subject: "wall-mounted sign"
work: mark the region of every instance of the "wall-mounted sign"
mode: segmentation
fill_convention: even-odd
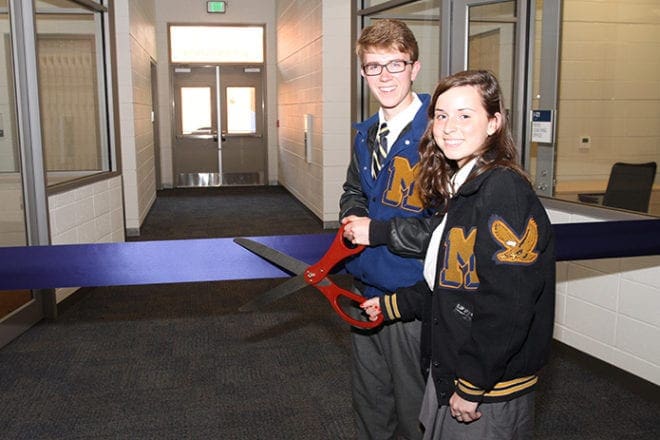
[[[553,142],[553,110],[532,110],[532,142],[549,143]]]
[[[207,12],[210,13],[225,13],[226,11],[227,2],[225,1],[207,1]]]

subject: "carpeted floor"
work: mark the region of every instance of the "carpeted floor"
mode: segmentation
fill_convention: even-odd
[[[238,313],[237,308],[253,296],[283,281],[279,279],[83,289],[77,300],[66,305],[58,320],[41,322],[0,351],[0,438],[13,439],[350,439],[355,439],[350,394],[348,327],[332,313],[324,298],[309,287],[256,313]],[[537,439],[660,439],[660,408],[659,387],[630,377],[559,344],[543,373],[537,397]],[[280,187],[162,190],[145,223],[138,240],[316,233],[323,231],[319,220]]]

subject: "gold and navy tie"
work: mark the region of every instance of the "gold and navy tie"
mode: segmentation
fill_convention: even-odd
[[[382,167],[388,152],[387,140],[387,136],[389,133],[389,129],[386,122],[382,122],[379,129],[376,139],[376,143],[375,147],[373,151],[371,173],[373,178],[375,179]]]

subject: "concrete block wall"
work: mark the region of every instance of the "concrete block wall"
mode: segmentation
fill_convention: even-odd
[[[656,384],[660,384],[660,286],[660,256],[655,256],[557,262],[557,299],[554,338],[564,343],[588,354]],[[548,209],[552,224],[617,220],[634,220],[642,217],[601,209],[571,211],[576,205],[572,204],[563,209],[557,207]]]
[[[116,177],[53,195],[48,197],[51,244],[70,244],[120,242],[124,242],[124,218],[121,177]],[[76,288],[56,289],[56,297],[58,303],[77,290]]]

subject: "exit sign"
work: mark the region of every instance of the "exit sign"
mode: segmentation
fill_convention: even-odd
[[[226,11],[227,2],[225,1],[207,1],[207,12],[210,13],[225,13]]]

